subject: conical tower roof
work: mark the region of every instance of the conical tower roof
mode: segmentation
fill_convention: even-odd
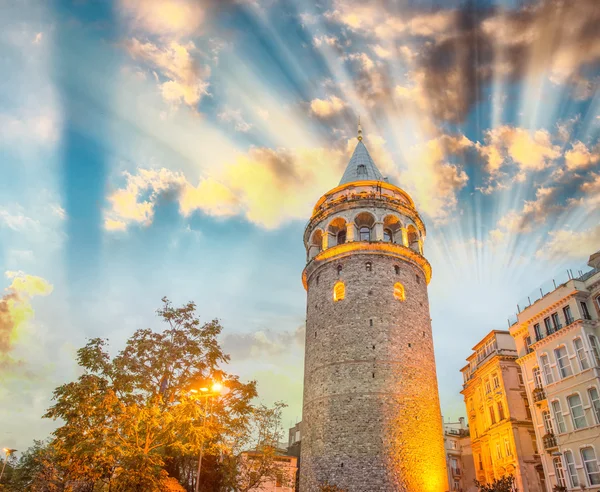
[[[339,184],[340,185],[356,181],[372,180],[376,181],[383,180],[385,179],[376,166],[361,138],[358,143],[348,164]]]
[[[339,184],[341,185],[357,181],[380,181],[385,179],[377,168],[366,147],[362,141],[362,129],[359,116],[358,125],[358,133],[357,137],[358,143],[348,164]]]

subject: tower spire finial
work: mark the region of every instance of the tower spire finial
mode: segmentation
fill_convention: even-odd
[[[358,118],[358,133],[357,137],[358,141],[362,141],[363,137],[362,136],[362,129],[360,121],[360,115]]]

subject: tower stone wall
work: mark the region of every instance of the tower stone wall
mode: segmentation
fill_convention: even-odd
[[[448,487],[427,289],[432,270],[421,252],[425,230],[409,196],[397,187],[381,182],[357,181],[344,184],[328,193],[317,205],[305,233],[308,261],[303,278],[307,293],[307,307],[302,452],[300,476],[300,492],[317,491],[325,482],[349,491],[379,491],[444,492]],[[343,284],[343,291],[334,292],[338,283]]]

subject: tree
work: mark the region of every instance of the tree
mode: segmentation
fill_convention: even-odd
[[[226,469],[227,475],[226,486],[238,492],[246,492],[252,489],[259,489],[268,482],[274,481],[285,484],[291,480],[286,471],[277,460],[278,446],[283,434],[283,429],[281,425],[281,411],[287,406],[281,402],[276,402],[272,408],[264,405],[257,406],[252,413],[250,425],[244,434],[238,436],[232,446],[231,451],[226,460]]]
[[[516,492],[515,484],[515,480],[513,475],[509,475],[498,479],[496,479],[491,483],[484,484],[474,479],[475,486],[479,488],[479,492]]]
[[[48,442],[36,440],[33,445],[26,450],[20,457],[14,467],[14,471],[8,486],[8,490],[19,492],[27,490],[33,492],[59,492],[64,490],[62,475],[62,470],[57,466],[55,452]]]
[[[138,329],[127,342],[125,348],[112,359],[108,353],[107,340],[95,338],[78,351],[77,360],[84,372],[76,381],[62,385],[54,391],[54,403],[44,417],[65,421],[54,433],[52,444],[59,465],[64,471],[64,481],[88,484],[93,488],[105,484],[108,491],[160,491],[170,486],[165,464],[175,459],[197,457],[202,445],[206,454],[219,454],[227,437],[244,433],[252,410],[251,401],[256,395],[256,382],[241,383],[237,377],[223,371],[220,366],[230,359],[223,353],[217,339],[223,328],[217,320],[201,324],[195,312],[195,304],[191,302],[179,308],[174,308],[167,298],[163,298],[163,306],[157,313],[168,326],[163,332],[155,332],[150,329]],[[219,380],[229,389],[228,394],[211,401],[209,418],[207,405],[200,404],[190,390],[211,380]],[[182,484],[190,489],[196,479],[194,473]]]

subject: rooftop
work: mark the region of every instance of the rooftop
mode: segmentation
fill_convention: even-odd
[[[366,147],[362,141],[362,137],[360,137],[357,145],[341,179],[339,185],[341,185],[357,181],[384,181],[384,177],[377,168]]]

